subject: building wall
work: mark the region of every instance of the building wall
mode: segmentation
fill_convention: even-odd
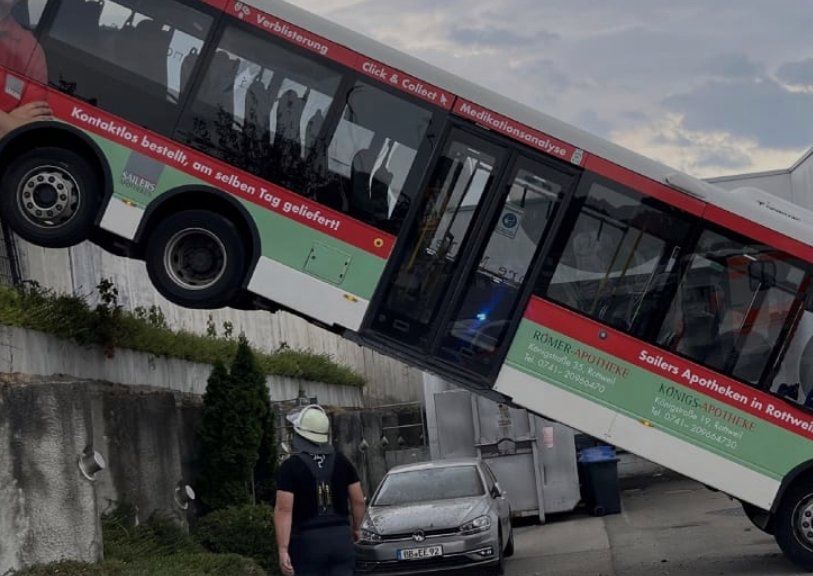
[[[305,349],[332,356],[336,361],[349,367],[363,375],[369,381],[364,393],[364,401],[367,406],[403,402],[420,401],[422,392],[422,377],[420,372],[399,362],[359,346],[288,313],[246,312],[229,309],[210,311],[191,310],[172,305],[155,292],[150,282],[143,262],[114,256],[89,243],[85,243],[69,250],[42,249],[20,240],[18,248],[22,277],[52,288],[60,292],[80,294],[95,297],[95,287],[102,278],[111,278],[119,289],[120,304],[131,310],[140,306],[147,308],[154,305],[160,306],[171,327],[205,334],[210,315],[222,335],[224,322],[232,322],[236,334],[243,331],[255,347],[267,351],[274,351],[284,344],[297,349]]]

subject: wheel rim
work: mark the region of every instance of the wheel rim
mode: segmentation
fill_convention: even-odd
[[[800,500],[794,511],[793,517],[794,527],[794,531],[799,541],[808,549],[813,550],[813,493]]]
[[[190,228],[177,232],[168,242],[164,255],[164,263],[166,271],[175,283],[187,290],[204,290],[213,286],[224,276],[228,262],[225,246],[218,236],[208,230],[200,228]]]
[[[60,167],[48,165],[35,168],[26,174],[21,180],[17,190],[17,201],[20,212],[28,221],[36,226],[44,228],[56,228],[65,224],[70,221],[79,209],[81,201],[81,191],[76,181],[69,172]]]

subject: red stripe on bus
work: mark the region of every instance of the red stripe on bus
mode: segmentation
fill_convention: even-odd
[[[458,98],[454,108],[454,113],[490,130],[497,132],[521,143],[564,161],[577,165],[582,165],[587,154],[582,150],[495,112],[491,111],[472,102]]]
[[[713,205],[708,205],[703,219],[715,223],[789,254],[813,263],[813,247],[735,214]]]
[[[255,27],[295,45],[349,67],[353,67],[359,57],[356,53],[342,46],[294,25],[262,10],[249,6],[243,2],[229,0],[226,9],[226,13]]]
[[[292,24],[269,13],[237,1],[229,0],[226,12],[233,16],[292,44],[313,52],[425,101],[447,110],[451,109],[455,99],[453,94],[375,60],[366,57],[356,52]]]
[[[79,128],[95,134],[203,181],[215,187],[318,231],[329,235],[383,259],[388,259],[394,245],[395,238],[370,226],[281,187],[260,179],[248,173],[205,155],[192,149],[55,91],[49,90],[48,100],[56,117]],[[115,181],[121,175],[113,175]]]
[[[719,374],[690,361],[652,345],[647,344],[540,298],[534,297],[525,312],[525,318],[534,323],[553,330],[645,370],[659,378],[663,378],[693,390],[700,394],[738,409],[766,422],[813,440],[813,416],[769,394],[752,388],[731,378]],[[657,373],[652,365],[641,359],[645,352],[650,357],[661,357],[660,366],[671,366],[677,368],[677,375],[663,368]],[[688,369],[693,375],[706,381],[706,386],[698,382],[694,383],[682,377]],[[744,398],[746,402],[740,402],[727,395],[726,391]]]
[[[226,7],[230,0],[201,0],[205,3],[221,11],[225,10]]]
[[[602,158],[590,154],[584,167],[588,170],[629,187],[644,194],[662,201],[696,216],[702,216],[706,203],[632,171]]]

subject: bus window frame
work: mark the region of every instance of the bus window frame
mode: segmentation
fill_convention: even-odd
[[[751,383],[735,375],[736,363],[732,369],[724,371],[707,365],[675,350],[671,350],[658,344],[656,339],[646,340],[646,342],[660,349],[703,367],[715,373],[735,381],[752,389],[769,392],[772,384],[770,376],[778,368],[777,361],[782,348],[786,346],[788,336],[795,326],[795,322],[800,318],[798,311],[794,313],[794,308],[803,307],[809,297],[813,305],[813,264],[777,248],[773,245],[756,239],[735,229],[726,227],[708,220],[699,220],[698,233],[691,251],[682,256],[681,277],[675,285],[676,292],[697,253],[697,246],[703,233],[708,231],[745,244],[760,244],[773,249],[802,265],[798,266],[804,273],[800,286],[787,313],[782,327],[772,347],[764,368],[757,383]],[[662,309],[667,309],[660,321],[659,328],[668,314],[672,301],[663,303]]]
[[[144,128],[166,138],[178,142],[175,136],[178,124],[186,108],[186,104],[201,71],[201,67],[207,60],[203,57],[208,51],[225,15],[224,12],[207,3],[196,0],[169,0],[177,4],[211,17],[212,21],[204,38],[201,54],[190,77],[190,81],[187,89],[180,92],[178,100],[174,105],[174,119],[162,130],[151,128]],[[41,45],[43,38],[47,35],[49,42],[54,42],[67,49],[69,53],[88,54],[82,50],[53,37],[50,33],[60,7],[60,0],[50,0],[46,6],[34,32],[37,42]],[[120,74],[143,80],[141,76],[119,65],[115,62],[94,56],[94,61],[101,65],[102,71],[113,70]],[[139,123],[121,114],[108,111],[98,106],[93,99],[89,99],[73,94],[67,95],[87,103],[114,116],[119,117],[129,122]],[[60,93],[65,94],[58,86],[52,85],[49,78],[48,87]]]
[[[438,146],[443,141],[447,119],[451,113],[442,108],[362,73],[336,61],[260,29],[248,22],[223,11],[218,21],[214,23],[192,75],[188,88],[182,98],[181,107],[171,136],[172,140],[181,143],[185,141],[178,135],[182,121],[195,102],[207,69],[227,29],[233,28],[301,57],[309,59],[340,74],[341,80],[328,110],[317,141],[329,141],[338,127],[349,96],[355,86],[361,82],[430,112],[431,118],[422,142],[403,187],[403,191],[420,188],[436,155]],[[414,196],[408,211],[397,233],[389,232],[362,220],[357,220],[384,234],[400,239],[403,230],[417,209]],[[306,199],[299,191],[289,190],[296,195]],[[336,210],[348,218],[353,218],[349,214]],[[209,154],[192,147],[199,153],[209,156]],[[305,161],[311,160],[310,152]],[[191,0],[177,0],[185,3]],[[420,165],[424,169],[416,169]]]

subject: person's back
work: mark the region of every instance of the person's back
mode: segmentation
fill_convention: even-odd
[[[294,423],[293,455],[282,464],[277,476],[277,503],[275,513],[275,521],[280,558],[280,566],[284,574],[302,576],[352,576],[355,559],[354,543],[364,515],[364,502],[357,472],[349,460],[328,443],[329,422],[323,410],[315,406],[310,406],[289,419]]]

